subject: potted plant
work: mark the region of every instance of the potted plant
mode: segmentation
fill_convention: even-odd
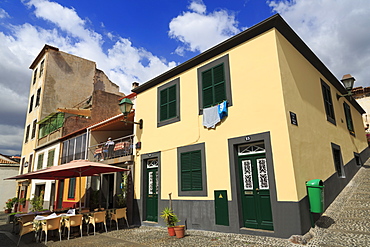
[[[6,202],[6,207],[4,207],[5,211],[5,213],[11,213],[13,207],[16,201],[17,203],[18,199],[17,197],[13,197],[15,198],[8,199]]]
[[[174,230],[177,238],[183,238],[185,234],[185,225],[178,225],[174,227]]]
[[[174,228],[177,222],[179,222],[179,221],[176,215],[171,208],[167,207],[161,212],[161,216],[159,217],[163,218],[163,219],[166,224],[168,228],[168,232],[170,236],[175,236],[175,233]]]

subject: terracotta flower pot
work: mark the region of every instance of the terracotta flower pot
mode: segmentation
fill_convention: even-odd
[[[6,209],[5,208],[4,213],[11,213],[12,209]]]
[[[180,226],[175,226],[174,228],[176,235],[177,238],[183,238],[184,236],[185,230],[185,226],[183,225],[178,225]]]
[[[168,227],[168,232],[169,236],[175,236],[176,235],[175,232],[174,227]]]

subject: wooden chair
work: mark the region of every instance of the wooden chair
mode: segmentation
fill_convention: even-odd
[[[65,220],[65,228],[68,228],[68,240],[69,240],[71,229],[71,227],[74,227],[79,226],[80,228],[80,234],[82,238],[82,231],[83,219],[83,215],[79,214],[77,215],[76,215],[68,217],[69,218]]]
[[[22,236],[28,233],[35,231],[35,229],[33,226],[33,220],[35,216],[33,215],[28,215],[26,216],[20,217],[19,222],[18,220],[19,226],[19,237],[20,235],[17,245],[18,247]]]
[[[57,218],[47,219],[45,223],[42,224],[41,235],[44,230],[45,234],[45,246],[47,242],[47,237],[48,231],[53,230],[58,230],[59,232],[60,242],[61,240],[61,218],[59,217]]]
[[[119,229],[118,225],[119,221],[117,220],[122,219],[124,219],[126,221],[128,229],[129,227],[129,226],[127,218],[127,208],[119,208],[121,209],[116,209],[116,212],[114,213],[112,213],[110,221],[110,228],[111,226],[112,220],[116,221],[117,229],[117,230]]]
[[[92,216],[89,216],[89,224],[92,224],[94,227],[94,236],[95,234],[95,228],[97,223],[103,223],[105,227],[106,232],[107,232],[106,221],[106,212],[104,211],[100,211],[102,212],[94,212]],[[89,227],[87,228],[87,232],[88,234]]]

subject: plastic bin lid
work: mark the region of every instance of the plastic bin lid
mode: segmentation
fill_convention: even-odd
[[[312,179],[314,180],[307,181],[306,184],[307,186],[314,187],[323,187],[323,181],[320,179]]]

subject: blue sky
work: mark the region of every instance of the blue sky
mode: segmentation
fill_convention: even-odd
[[[61,50],[96,62],[98,68],[103,70],[111,80],[120,86],[121,91],[127,94],[133,81],[142,83],[191,58],[232,36],[262,21],[275,13],[279,13],[333,73],[340,79],[343,74],[351,73],[357,80],[356,86],[370,86],[370,31],[370,5],[368,0],[358,0],[354,1],[342,0],[311,1],[303,0],[179,0],[107,0],[103,1],[83,0],[0,0],[0,88],[0,154],[13,154],[20,153],[21,149],[31,76],[29,66],[45,44],[56,46]]]

